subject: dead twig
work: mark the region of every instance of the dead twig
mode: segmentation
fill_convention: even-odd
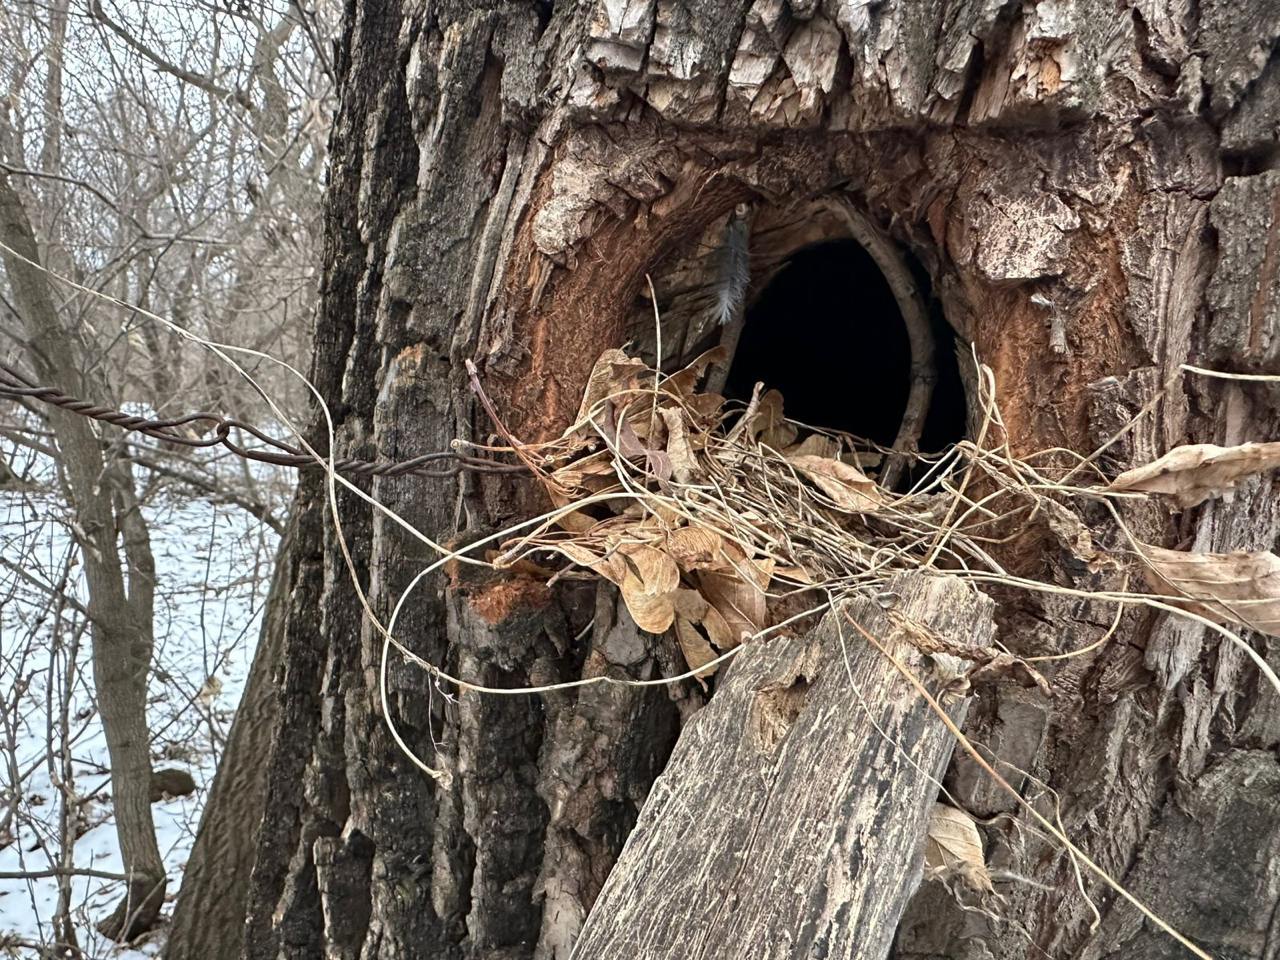
[[[918,452],[918,445],[937,379],[934,338],[926,306],[908,266],[892,240],[874,223],[844,199],[826,198],[825,205],[844,220],[852,237],[873,259],[888,283],[898,305],[909,340],[911,357],[911,380],[908,400],[897,435],[892,446],[893,453],[888,459],[880,475],[880,483],[891,490],[895,487],[899,477],[912,456]]]

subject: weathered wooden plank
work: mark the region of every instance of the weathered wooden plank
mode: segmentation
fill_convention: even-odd
[[[685,728],[666,771],[656,784],[621,857],[587,920],[573,956],[582,960],[631,960],[818,957],[827,959],[884,957],[897,922],[920,876],[924,826],[938,788],[926,775],[940,777],[952,752],[952,741],[941,722],[883,654],[831,614],[804,637],[761,643],[741,654],[710,702]],[[852,603],[848,613],[929,683],[930,668],[893,624],[906,618],[957,644],[984,644],[993,632],[990,601],[954,579],[914,574],[897,579],[891,589],[901,599],[891,613],[869,598]]]

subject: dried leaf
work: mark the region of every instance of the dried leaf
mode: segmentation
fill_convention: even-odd
[[[1144,575],[1153,590],[1173,598],[1174,604],[1218,622],[1238,624],[1271,636],[1280,637],[1280,558],[1271,552],[1189,553],[1147,545],[1139,545],[1149,564],[1144,564]]]
[[[630,419],[624,419],[618,427],[616,434],[616,441],[619,451],[623,457],[630,459],[644,455],[648,452],[641,442]]]
[[[754,409],[749,411],[750,416],[743,426],[748,437],[775,450],[780,451],[793,444],[798,434],[796,426],[785,420],[782,394],[776,390],[768,390],[760,398]]]
[[[1091,572],[1095,572],[1109,562],[1107,557],[1094,549],[1091,532],[1084,524],[1078,515],[1060,503],[1046,499],[1041,504],[1041,515],[1048,533],[1061,549]]]
[[[687,588],[678,588],[673,595],[673,604],[677,617],[683,618],[694,623],[700,623],[703,619],[710,606],[698,591]]]
[[[639,358],[630,358],[622,349],[608,349],[598,358],[590,373],[575,423],[580,423],[586,419],[596,404],[625,386],[638,374],[645,370],[645,364]]]
[[[795,424],[785,420],[762,433],[759,438],[759,443],[775,451],[779,451],[795,443],[799,430]]]
[[[702,426],[708,426],[719,419],[726,399],[721,395],[714,393],[698,394],[686,399],[686,406],[693,412],[696,422]]]
[[[759,397],[754,409],[748,408],[748,417],[742,426],[750,440],[757,440],[763,434],[784,422],[783,401],[781,393],[776,390],[769,390]]]
[[[1010,680],[1025,688],[1038,688],[1047,696],[1052,696],[1052,691],[1045,677],[1019,657],[1007,653],[1001,653],[968,671],[968,678],[974,686],[1000,680]]]
[[[836,440],[823,434],[815,433],[807,437],[801,442],[781,451],[783,455],[789,458],[800,456],[814,456],[828,458],[836,458],[841,447]]]
[[[773,578],[777,562],[771,558],[749,560],[743,570],[749,580],[755,584],[759,590],[763,592]]]
[[[861,470],[879,467],[885,459],[883,454],[877,452],[861,451],[852,451],[841,454],[838,459]]]
[[[1251,442],[1231,447],[1223,447],[1212,444],[1195,444],[1176,447],[1152,463],[1127,471],[1119,476],[1107,489],[1113,491],[1138,491],[1170,495],[1181,508],[1188,508],[1231,491],[1242,478],[1280,466],[1280,442]]]
[[[698,580],[702,594],[724,619],[728,632],[726,643],[730,646],[736,646],[746,637],[754,635],[765,627],[767,616],[767,599],[764,589],[772,572],[772,561],[767,561],[767,569],[760,561],[746,561],[739,566],[753,582],[746,582],[738,572],[722,573],[706,570],[698,572]]]
[[[554,483],[566,491],[586,490],[592,493],[599,492],[617,483],[612,451],[602,450],[563,466],[552,472],[551,478]]]
[[[662,633],[671,626],[674,618],[674,594],[679,584],[680,572],[674,561],[666,554],[650,546],[641,544],[625,544],[617,550],[627,567],[619,585],[626,606],[637,626],[651,633]]]
[[[699,473],[697,461],[689,441],[687,428],[683,412],[674,408],[662,408],[660,413],[667,427],[668,435],[666,453],[669,460],[671,474],[679,483],[691,483]]]
[[[599,524],[598,520],[579,510],[572,510],[558,516],[556,522],[562,529],[572,533],[585,533]],[[551,489],[549,494],[553,504],[556,508],[562,508],[572,502],[571,498],[566,497]]]
[[[931,661],[937,678],[940,682],[942,697],[954,699],[966,695],[970,689],[969,672],[973,665],[973,661],[943,652],[935,652],[927,655],[927,659]]]
[[[701,354],[682,369],[673,374],[663,382],[663,389],[678,397],[686,399],[693,396],[699,379],[710,365],[723,362],[727,353],[725,347],[718,345]]]
[[[682,617],[677,617],[675,621],[676,637],[689,668],[695,670],[714,660],[717,655],[706,638],[699,632],[692,622]],[[718,668],[713,667],[700,671],[695,675],[704,689],[707,689],[703,679],[714,674]]]
[[[723,553],[724,540],[717,532],[700,526],[690,525],[672,531],[667,538],[667,551],[682,570],[687,571],[698,569],[729,569]]]
[[[814,456],[796,456],[788,459],[792,465],[836,503],[841,509],[864,512],[872,511],[886,502],[875,483],[856,468],[836,459]]]
[[[673,474],[673,466],[671,458],[665,451],[657,450],[645,450],[645,456],[648,472],[656,478],[662,481],[669,481]]]
[[[740,641],[740,635],[736,635],[722,613],[715,606],[708,604],[701,621],[702,626],[714,647],[723,652],[739,645]]]
[[[973,889],[986,892],[994,892],[985,862],[981,836],[972,817],[962,810],[940,803],[935,803],[928,824],[925,848],[925,863],[927,871],[936,876],[958,875]]]
[[[617,585],[621,585],[627,573],[627,566],[624,560],[615,552],[606,555],[595,552],[576,541],[563,541],[556,545],[557,549],[575,564],[589,569]]]
[[[809,585],[814,585],[816,582],[808,571],[801,567],[797,566],[779,566],[774,570],[774,575],[779,578],[794,583]]]

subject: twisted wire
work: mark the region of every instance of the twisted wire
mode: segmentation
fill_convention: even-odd
[[[71,396],[55,388],[37,383],[30,377],[6,363],[0,361],[0,396],[16,399],[32,399],[127,431],[141,433],[154,439],[191,448],[208,448],[220,446],[245,459],[295,469],[322,468],[323,464],[300,448],[267,434],[253,425],[237,419],[207,412],[198,412],[175,418],[157,419],[135,415]],[[524,465],[504,463],[455,451],[443,451],[425,454],[402,461],[373,461],[354,458],[337,459],[333,464],[335,472],[351,477],[377,477],[392,478],[410,475],[432,478],[450,478],[464,470],[477,473],[515,474],[528,472]],[[250,435],[271,449],[248,448],[231,438],[233,428]],[[177,428],[198,423],[212,425],[212,435],[203,437],[178,432]],[[447,462],[447,466],[437,468],[432,465]]]

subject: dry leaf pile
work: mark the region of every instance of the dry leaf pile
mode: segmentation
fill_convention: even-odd
[[[926,875],[931,878],[946,879],[952,876],[958,877],[975,890],[993,892],[991,878],[986,864],[982,838],[975,821],[966,811],[935,801],[928,821],[924,856]]]
[[[599,577],[616,584],[636,625],[655,634],[672,630],[690,667],[709,677],[719,655],[778,626],[804,624],[804,616],[858,592],[892,605],[883,585],[901,571],[931,568],[990,582],[1005,576],[987,548],[1034,530],[1093,570],[1137,564],[1151,588],[1188,612],[1277,635],[1280,630],[1280,559],[1271,554],[1191,554],[1132,542],[1120,557],[1102,554],[1071,501],[1074,496],[1164,495],[1183,508],[1229,492],[1246,476],[1280,464],[1280,443],[1182,447],[1109,483],[1099,473],[1093,488],[1062,486],[991,441],[964,441],[933,461],[916,460],[921,478],[907,495],[890,494],[868,476],[887,452],[843,433],[805,426],[786,418],[780,393],[759,387],[745,408],[697,388],[708,367],[722,358],[714,349],[673,375],[658,374],[641,360],[616,349],[604,352],[593,368],[574,424],[554,443],[514,448],[541,481],[554,507],[526,536],[506,542],[494,565],[504,568],[555,553],[570,563],[552,578]],[[987,396],[986,425],[1000,425],[994,396]],[[1029,683],[1043,681],[1028,668]]]
[[[720,354],[712,350],[678,373],[663,377],[620,350],[609,350],[595,364],[574,425],[557,442],[542,450],[540,476],[557,510],[537,532],[507,544],[498,565],[542,551],[557,552],[577,568],[616,583],[637,626],[657,634],[672,628],[691,670],[704,666],[745,640],[838,594],[874,589],[896,571],[921,563],[933,540],[944,503],[927,495],[896,501],[862,471],[883,454],[847,435],[800,426],[786,419],[778,391],[758,392],[746,407],[729,408],[722,396],[697,391],[698,380]]]
[[[557,510],[541,530],[506,546],[505,561],[541,550],[558,553],[578,567],[617,584],[636,625],[655,634],[673,628],[690,667],[697,668],[777,622],[788,600],[820,587],[835,592],[883,579],[894,563],[894,543],[924,532],[888,508],[888,499],[858,467],[876,457],[844,436],[814,430],[801,440],[799,427],[784,418],[781,395],[774,391],[758,395],[732,418],[722,397],[696,391],[698,379],[719,356],[714,350],[672,376],[659,379],[643,362],[611,349],[596,362],[575,423],[542,457],[551,466],[539,474]]]

